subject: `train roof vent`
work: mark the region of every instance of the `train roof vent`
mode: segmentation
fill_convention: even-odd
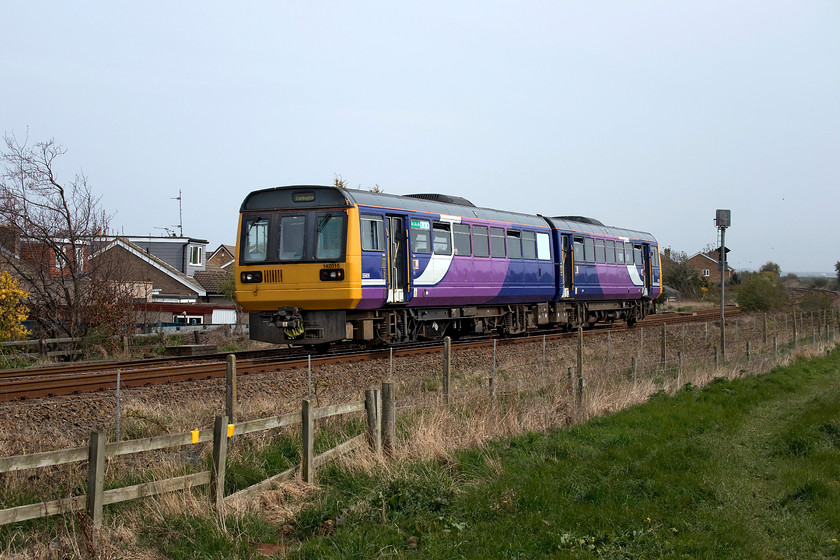
[[[584,223],[606,227],[603,223],[595,219],[587,217],[581,216],[558,216],[555,218]]]
[[[475,207],[475,205],[468,200],[462,197],[448,195],[435,193],[422,193],[418,194],[413,194],[403,195],[407,197],[428,200],[458,205]]]

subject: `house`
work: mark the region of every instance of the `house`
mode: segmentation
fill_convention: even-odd
[[[207,258],[206,267],[207,270],[214,270],[218,269],[231,270],[235,259],[235,246],[222,244]]]
[[[110,237],[102,243],[92,258],[98,260],[101,268],[103,261],[109,264],[108,268],[120,270],[120,282],[132,284],[135,295],[134,307],[139,316],[138,322],[149,324],[167,323],[184,324],[234,324],[238,321],[234,304],[221,294],[219,284],[229,273],[223,270],[205,271],[206,241],[193,238],[173,237]]]
[[[708,280],[708,282],[715,284],[720,284],[721,280],[720,261],[720,247],[706,252],[699,252],[686,260],[686,265],[697,271],[700,276]],[[726,282],[731,280],[734,269],[728,265],[727,261],[725,276]],[[725,248],[727,255],[730,250]]]
[[[189,237],[167,236],[149,236],[137,237],[130,236],[121,238],[127,240],[147,253],[155,256],[186,275],[192,277],[195,273],[206,269],[205,258],[207,241]]]

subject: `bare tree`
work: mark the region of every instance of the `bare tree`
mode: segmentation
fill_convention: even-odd
[[[92,192],[84,175],[78,173],[71,182],[63,182],[57,175],[56,162],[67,151],[52,140],[31,144],[6,134],[5,149],[2,153],[3,173],[0,179],[0,218],[2,222],[2,264],[23,282],[30,293],[29,305],[38,330],[43,334],[76,337],[86,333],[90,325],[99,323],[106,317],[113,319],[114,311],[125,306],[127,293],[111,270],[92,270],[94,261],[90,259],[101,243],[110,218],[100,206],[100,197]],[[131,299],[128,293],[128,313],[131,308]]]

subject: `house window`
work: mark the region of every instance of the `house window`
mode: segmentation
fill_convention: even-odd
[[[702,273],[703,277],[709,277],[710,275],[710,270],[708,269],[703,269]]]
[[[193,245],[189,247],[189,264],[193,266],[201,266],[203,257],[203,247]]]
[[[173,315],[173,323],[183,325],[199,325],[203,323],[203,316],[197,315],[186,315],[184,312],[180,315]]]

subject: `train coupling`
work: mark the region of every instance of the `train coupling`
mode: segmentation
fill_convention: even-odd
[[[303,320],[299,309],[294,307],[286,307],[282,308],[279,308],[272,318],[272,321],[276,327],[286,329],[297,329],[298,327],[303,325]]]

